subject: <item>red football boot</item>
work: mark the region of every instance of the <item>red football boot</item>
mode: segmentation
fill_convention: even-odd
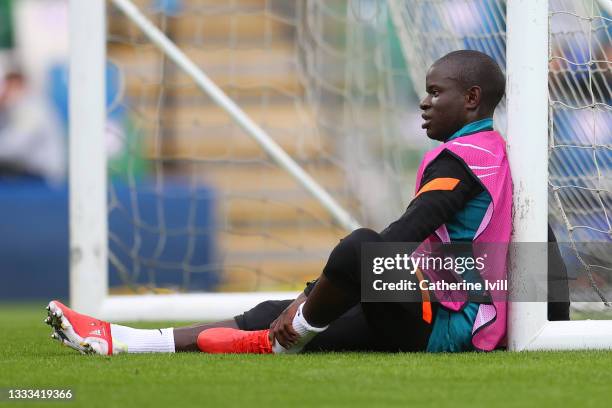
[[[56,300],[52,300],[47,307],[48,316],[44,321],[55,329],[52,338],[58,339],[64,344],[77,350],[85,354],[96,354],[109,355],[114,354],[110,323],[106,322],[78,313]]]
[[[240,354],[244,353],[255,354],[272,354],[272,348],[269,337],[269,330],[250,331],[246,331],[230,328],[213,328],[204,330],[198,335],[197,342],[198,347],[202,352],[211,353],[229,353]]]

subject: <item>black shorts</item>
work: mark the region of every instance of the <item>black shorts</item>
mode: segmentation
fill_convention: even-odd
[[[421,303],[360,303],[351,308],[339,318],[332,322],[327,330],[317,336],[306,345],[305,351],[385,351],[389,352],[404,351],[424,351],[431,331],[431,326],[422,320],[421,309]],[[235,317],[235,321],[240,329],[250,331],[267,329],[270,325],[293,300],[265,301],[246,312]]]

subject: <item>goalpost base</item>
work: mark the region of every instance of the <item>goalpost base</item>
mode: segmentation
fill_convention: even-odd
[[[155,321],[170,320],[193,321],[211,321],[224,320],[240,314],[250,309],[259,303],[268,300],[276,300],[293,299],[297,297],[299,293],[289,292],[253,292],[251,293],[226,293],[147,295],[116,295],[106,297],[99,306],[96,317],[113,322],[130,321]]]
[[[601,349],[612,349],[612,321],[592,320],[584,320],[582,321],[564,321],[546,322],[541,328],[534,338],[526,344],[520,349],[515,349],[515,351],[557,350],[578,350]]]
[[[240,314],[261,302],[268,300],[283,300],[297,297],[298,293],[286,292],[262,292],[260,293],[231,293],[148,295],[117,295],[107,297],[100,306],[98,317],[112,322],[135,321],[159,321],[168,320],[191,321],[205,321],[224,320]],[[534,336],[519,348],[511,348],[515,351],[570,350],[612,349],[612,321],[586,320],[582,321],[566,321],[546,322]]]

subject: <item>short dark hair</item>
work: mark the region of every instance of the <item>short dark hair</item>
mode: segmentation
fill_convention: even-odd
[[[439,59],[433,64],[434,66],[443,64],[448,66],[453,75],[452,79],[457,81],[466,88],[474,86],[479,86],[482,91],[482,102],[485,107],[493,111],[504,95],[505,91],[505,77],[501,69],[494,59],[482,52],[471,50],[458,50],[447,54]]]
[[[17,80],[18,81],[24,81],[25,79],[25,77],[22,72],[15,71],[11,71],[5,74],[5,81]]]

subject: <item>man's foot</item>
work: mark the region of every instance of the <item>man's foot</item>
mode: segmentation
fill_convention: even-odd
[[[230,328],[213,328],[202,331],[198,336],[197,341],[198,348],[203,352],[210,353],[238,353],[261,354],[268,354],[272,353],[272,349],[269,337],[269,330],[251,331],[246,331]]]
[[[110,324],[106,322],[78,313],[67,307],[57,300],[52,300],[46,308],[48,315],[44,322],[54,328],[54,333],[50,336],[54,339],[58,340],[63,344],[79,351],[84,354],[96,354],[109,355],[113,354],[113,342],[111,336]]]

